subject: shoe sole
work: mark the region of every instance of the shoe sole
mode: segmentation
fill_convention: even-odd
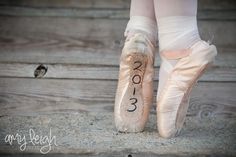
[[[144,108],[143,93],[142,89],[143,81],[144,76],[147,64],[147,55],[145,54],[135,52],[130,54],[125,57],[126,62],[129,67],[129,78],[128,87],[127,87],[123,98],[121,101],[120,109],[120,113],[123,121],[117,122],[116,126],[120,132],[138,132],[143,131],[145,123],[143,119]]]

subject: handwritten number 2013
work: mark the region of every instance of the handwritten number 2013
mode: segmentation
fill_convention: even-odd
[[[126,110],[129,112],[133,112],[137,109],[137,105],[135,104],[139,101],[137,100],[139,99],[135,98],[135,93],[136,95],[135,89],[136,91],[135,86],[133,90],[133,95],[134,97],[133,97],[129,99],[131,102],[131,104],[130,105],[134,108]],[[141,76],[137,74],[135,74],[132,78],[132,83],[135,84],[140,84],[141,82]],[[137,65],[133,70],[135,70],[142,71],[139,69],[142,65],[142,62],[140,61],[135,61],[134,64]]]

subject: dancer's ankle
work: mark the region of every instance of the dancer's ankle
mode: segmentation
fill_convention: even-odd
[[[141,33],[147,36],[150,41],[156,46],[157,38],[157,28],[156,21],[153,20],[147,17],[143,16],[131,16],[126,28],[125,33],[124,31],[124,36],[128,39],[133,35],[137,33]]]
[[[197,20],[195,16],[168,16],[170,17],[165,17],[158,19],[158,31],[159,41],[160,51],[176,51],[190,48],[193,45],[197,42],[201,40],[199,34],[197,24]]]

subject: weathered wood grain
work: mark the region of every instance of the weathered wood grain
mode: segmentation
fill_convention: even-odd
[[[113,107],[114,99],[117,83],[117,81],[107,80],[69,80],[47,79],[37,79],[15,78],[0,78],[0,115],[6,115],[11,114],[15,115],[60,112],[74,112],[86,112],[88,111],[93,112],[113,112]],[[236,113],[236,100],[235,96],[236,90],[236,83],[217,83],[209,82],[207,83],[199,83],[194,89],[192,94],[191,103],[188,114],[190,116],[199,116],[200,118],[216,116],[233,117]],[[157,81],[154,84],[154,89],[157,89]]]
[[[67,7],[72,8],[115,8],[128,8],[130,3],[130,1],[118,0],[77,0],[13,0],[15,1],[2,0],[0,3],[2,5],[20,6],[35,7],[52,7],[59,8],[63,7],[63,8]]]
[[[99,65],[101,66],[94,65],[64,64],[43,64],[47,69],[47,71],[43,78],[68,79],[92,79],[97,80],[95,79],[101,80],[99,79],[108,80],[116,80],[118,79],[118,75],[119,67],[117,66],[107,66]],[[16,77],[35,78],[34,74],[35,70],[42,64],[28,64],[20,63],[22,64],[16,63],[0,63],[0,76],[3,77]],[[213,82],[219,81],[223,82],[224,81],[232,81],[230,82],[236,81],[236,68],[224,67],[220,67],[220,68],[216,66],[210,69],[201,77],[199,81],[215,81]],[[159,75],[159,68],[155,67],[155,73],[154,80],[158,80]]]
[[[16,46],[11,46],[5,43],[0,48],[0,63],[28,63],[40,65],[41,63],[46,64],[82,64],[115,66],[119,66],[119,60],[122,48],[120,46],[116,49],[107,48],[101,49],[91,46],[91,48],[85,48],[79,45],[74,45],[74,47],[67,46],[68,43],[62,44],[53,44],[48,46],[43,44],[43,41],[41,45],[40,42],[28,46],[24,46],[20,44],[20,46],[14,45]],[[218,67],[230,67],[235,68],[236,64],[235,60],[236,56],[235,49],[225,48],[218,48],[218,55],[214,64]],[[155,67],[159,67],[160,63],[160,57],[156,51],[155,64],[154,62]]]
[[[129,11],[127,8],[126,10],[120,9],[87,9],[73,8],[75,9],[67,8],[68,9],[62,8],[39,8],[19,7],[14,7],[4,6],[0,6],[0,15],[5,16],[19,16],[38,17],[42,16],[49,17],[59,17],[88,18],[109,18],[128,19],[129,17]]]
[[[12,1],[6,0],[0,0],[0,5],[20,6],[35,7],[41,7],[60,8],[117,8],[122,9],[127,8],[125,9],[129,8],[130,2],[131,1],[121,0],[72,0],[16,0]],[[235,1],[233,0],[223,0],[225,1],[219,0],[198,0],[198,3],[199,9],[212,9],[216,10],[217,9],[219,10],[236,9]]]
[[[69,8],[65,9],[66,8],[44,8],[26,7],[0,6],[0,15],[3,16],[14,16],[21,17],[19,16],[34,17],[59,17],[80,18],[97,18],[124,19],[129,19],[129,10],[127,9],[97,9],[91,8],[93,9],[88,9],[72,8],[74,9]],[[230,20],[236,20],[236,11],[234,10],[224,10],[226,11],[218,10],[202,10],[198,12],[198,17],[197,15],[198,20],[221,20],[225,21]]]
[[[123,32],[127,21],[123,20],[97,20],[81,19],[59,18],[14,18],[0,17],[0,21],[4,21],[0,25],[0,62],[38,63],[58,63],[81,64],[117,65],[119,64],[119,58],[122,48]],[[236,35],[230,30],[234,30],[234,26],[236,23],[228,22],[223,23],[215,22],[210,23],[206,22],[202,22],[201,28],[203,32],[213,32],[215,35],[214,40],[218,40],[218,46],[219,54],[216,62],[217,66],[224,66],[235,67],[235,53],[234,55],[235,47]],[[203,39],[209,39],[211,35],[206,33],[207,34],[203,34]],[[155,66],[159,65],[160,61],[158,56],[156,56],[156,61]],[[209,24],[212,28],[210,30]]]
[[[17,46],[23,45],[26,47],[41,46],[45,45],[52,48],[54,45],[58,46],[77,47],[78,45],[83,46],[89,48],[93,47],[97,49],[110,48],[117,49],[116,45],[120,45],[120,41],[125,38],[123,38],[123,33],[127,24],[127,20],[119,19],[86,19],[55,17],[8,17],[0,16],[0,36],[3,43],[0,44],[1,48],[8,46],[12,49],[17,48],[11,46],[19,45]],[[217,46],[224,47],[235,47],[236,43],[236,31],[234,31],[236,26],[236,21],[199,21],[198,23],[199,27],[199,31],[201,35],[202,39],[207,40],[214,38],[213,41]]]

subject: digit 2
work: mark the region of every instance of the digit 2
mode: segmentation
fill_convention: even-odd
[[[142,62],[140,61],[135,61],[134,64],[138,64],[139,65],[132,70],[137,70],[142,71],[139,69],[142,65]]]

